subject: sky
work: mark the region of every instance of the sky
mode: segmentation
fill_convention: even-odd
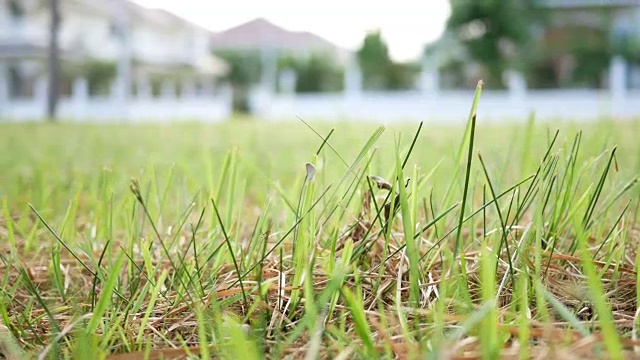
[[[400,61],[417,59],[423,50],[425,44],[437,39],[441,34],[449,14],[449,0],[249,0],[214,1],[192,0],[133,0],[141,5],[168,10],[190,21],[213,31],[220,31],[243,23],[261,17],[289,30],[296,31],[310,31],[344,48],[355,49],[359,46],[368,31],[379,29],[388,44],[392,58]]]

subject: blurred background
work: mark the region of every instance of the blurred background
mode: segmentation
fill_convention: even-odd
[[[538,118],[563,119],[631,118],[640,116],[640,0],[398,0],[391,2],[351,1],[237,0],[229,4],[191,0],[0,0],[0,121],[197,121],[218,122],[242,116],[262,120],[339,120],[465,122],[477,82],[483,79],[484,89],[479,115],[488,120],[523,121],[534,112]]]

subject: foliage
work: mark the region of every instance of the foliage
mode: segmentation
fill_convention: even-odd
[[[531,87],[566,87],[564,86],[599,88],[603,87],[605,78],[611,59],[617,52],[614,45],[606,14],[591,13],[591,15],[600,20],[602,26],[584,25],[573,22],[570,17],[560,17],[566,21],[554,26],[548,26],[545,30],[544,36],[536,44],[536,55],[532,63],[532,70],[529,75],[529,82]]]
[[[229,81],[232,85],[245,87],[259,82],[261,75],[261,57],[259,51],[225,50],[215,51],[215,55],[226,61],[230,68],[225,80]]]
[[[386,70],[386,88],[389,90],[405,90],[413,88],[417,77],[421,70],[421,64],[412,62],[400,63],[394,63],[389,64]]]
[[[581,35],[576,33],[573,39],[571,50],[575,58],[576,68],[574,71],[574,82],[578,85],[585,85],[589,87],[599,88],[603,87],[603,81],[609,67],[611,59],[614,54],[607,32],[600,32],[594,41],[584,41],[585,37],[583,31]]]
[[[602,87],[605,74],[609,66],[612,53],[606,41],[600,41],[605,37],[600,34],[593,34],[593,30],[573,27],[566,27],[561,30],[564,34],[563,38],[542,43],[538,55],[534,57],[530,65],[530,70],[527,75],[527,84],[532,88],[584,87],[595,88]],[[586,41],[585,38],[592,38]],[[596,35],[594,37],[588,35]]]
[[[626,34],[619,34],[614,41],[613,47],[616,54],[620,54],[622,56],[628,61],[633,63],[640,64],[640,34],[624,33]]]
[[[412,88],[420,69],[420,65],[408,63],[404,64],[394,62],[390,57],[388,47],[382,36],[381,31],[375,31],[367,34],[360,48],[357,52],[358,62],[363,75],[364,89],[383,90],[391,90],[408,89]]]
[[[25,15],[25,9],[23,4],[20,4],[20,0],[9,0],[8,3],[9,14],[14,17],[21,17]]]
[[[110,90],[110,86],[112,82],[116,77],[117,73],[117,66],[114,61],[90,60],[85,63],[82,66],[81,74],[87,79],[90,95],[107,94]]]
[[[462,60],[456,59],[451,59],[443,64],[439,69],[440,73],[440,86],[445,89],[465,88],[467,85],[465,73],[465,64]]]
[[[320,53],[314,53],[307,57],[299,57],[285,56],[281,57],[279,66],[280,71],[293,70],[296,76],[295,92],[300,93],[329,92],[341,91],[343,87],[343,71],[339,65],[335,63],[335,60],[328,55]]]
[[[221,50],[214,53],[229,64],[229,71],[223,80],[228,81],[232,87],[232,98],[234,110],[245,113],[250,111],[249,104],[250,90],[252,85],[259,82],[262,74],[262,65],[261,56],[259,51],[240,50]]]
[[[357,52],[358,62],[363,75],[364,89],[384,89],[386,86],[386,76],[387,70],[392,63],[387,45],[383,39],[380,31],[376,31],[368,34],[365,38],[360,49]]]

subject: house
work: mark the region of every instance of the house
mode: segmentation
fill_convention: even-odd
[[[640,40],[640,2],[635,0],[536,0],[537,7],[545,16],[544,23],[535,26],[532,32],[538,51],[545,55],[538,63],[538,79],[544,79],[545,67],[551,81],[549,86],[583,86],[599,88],[606,86],[607,71],[613,54],[629,55],[633,41]],[[640,87],[640,64],[635,64],[631,58],[625,73],[627,85],[631,87]]]
[[[305,31],[291,31],[283,28],[263,18],[259,18],[211,35],[211,48],[215,51],[260,52],[263,71],[262,76],[262,85],[271,90],[275,89],[275,85],[277,74],[277,58],[284,56],[299,58],[305,58],[315,54],[322,54],[331,57],[339,64],[343,64],[350,60],[351,54],[348,50],[342,48],[315,34]]]
[[[132,92],[136,95],[147,95],[162,90],[166,93],[181,91],[195,93],[212,88],[214,82],[227,71],[227,66],[222,60],[212,55],[209,48],[211,32],[163,10],[145,8],[127,0],[60,0],[61,24],[59,37],[63,74],[62,88],[63,95],[69,95],[73,86],[74,78],[86,76],[81,70],[86,70],[87,64],[99,63],[110,78],[105,80],[111,82],[120,76],[120,85],[130,83],[131,88],[123,87],[126,94]],[[49,34],[49,10],[47,1],[35,0],[0,0],[0,108],[11,99],[29,97],[40,92],[47,73],[46,63]],[[100,88],[88,83],[89,89]]]
[[[284,66],[278,64],[281,59],[296,60],[302,59],[307,60],[319,55],[330,59],[337,68],[343,68],[352,58],[351,52],[338,46],[319,36],[307,31],[291,31],[283,28],[263,18],[258,18],[214,34],[211,38],[211,47],[217,54],[224,53],[243,64],[237,72],[231,70],[233,74],[238,74],[235,79],[231,79],[233,86],[233,101],[235,109],[241,111],[252,111],[270,102],[270,97],[278,91],[289,94],[294,93],[304,81],[290,63]],[[334,88],[339,76],[331,76],[331,80],[314,78],[310,83],[308,76],[306,84],[314,83],[311,87],[315,92],[325,83]]]
[[[640,1],[634,0],[533,0],[533,8],[534,20],[530,28],[531,42],[528,47],[532,51],[527,60],[530,66],[530,72],[526,75],[528,86],[536,88],[578,87],[593,88],[602,88],[608,86],[608,73],[612,57],[616,54],[628,54],[634,51],[631,46],[634,41],[640,46]],[[446,32],[440,40],[429,47],[425,54],[425,60],[440,66],[446,74],[441,77],[444,86],[467,86],[482,75],[482,68],[466,60],[466,55],[457,34]],[[640,89],[640,64],[631,60],[626,67],[625,74],[627,86]]]

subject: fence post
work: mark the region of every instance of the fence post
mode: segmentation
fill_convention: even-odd
[[[627,65],[625,60],[620,56],[614,56],[611,61],[609,75],[610,97],[611,97],[612,115],[616,116],[621,114],[623,109],[627,94],[626,77]]]
[[[508,92],[509,102],[513,108],[515,113],[519,116],[526,116],[527,109],[526,106],[526,98],[527,86],[526,81],[522,73],[512,70],[507,70],[504,74],[504,79],[507,86]]]
[[[129,87],[123,85],[128,81],[124,78],[118,75],[111,85],[110,100],[114,105],[114,113],[122,120],[129,120],[129,97],[130,91]]]
[[[362,90],[362,74],[359,66],[356,59],[352,59],[349,63],[345,69],[344,80],[344,93],[346,98],[355,98],[360,97]]]
[[[142,99],[147,100],[153,97],[152,90],[152,88],[150,80],[145,76],[141,76],[137,78],[136,83],[136,96],[138,99]]]
[[[270,96],[275,90],[275,84],[277,80],[277,59],[278,55],[276,50],[267,46],[261,49],[261,63],[262,67],[261,86],[265,92],[267,92]]]
[[[77,120],[85,118],[86,114],[86,109],[88,104],[89,98],[89,94],[88,83],[85,78],[78,78],[74,80],[72,91],[72,97],[75,111],[73,115]]]
[[[506,80],[507,86],[509,93],[509,97],[514,101],[523,101],[526,95],[527,88],[526,81],[524,77],[521,73],[514,71],[510,70],[506,72]]]
[[[437,67],[433,62],[426,59],[422,61],[422,66],[420,78],[420,90],[426,95],[435,97],[438,96],[440,88],[439,79],[439,72]]]
[[[282,94],[287,96],[291,96],[295,95],[295,90],[297,78],[296,73],[292,70],[289,69],[282,72],[279,77],[279,81],[280,89]]]
[[[46,77],[38,77],[35,82],[34,87],[34,95],[33,100],[38,109],[41,109],[41,113],[40,116],[45,119],[46,115],[46,111],[48,92],[48,81]]]
[[[191,99],[197,96],[196,85],[192,78],[186,78],[182,80],[181,95],[180,97],[184,99]]]

